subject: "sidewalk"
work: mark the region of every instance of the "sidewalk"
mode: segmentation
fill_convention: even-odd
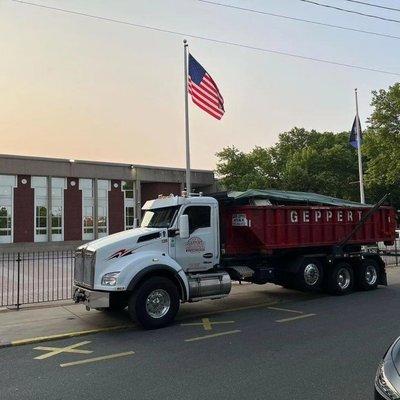
[[[67,301],[56,305],[49,303],[45,305],[27,306],[19,310],[0,310],[0,348],[84,335],[93,333],[125,329],[132,329],[137,327],[129,318],[127,311],[115,313],[92,310],[88,312],[82,304],[77,304]],[[273,285],[256,285],[246,284],[240,285],[234,284],[230,296],[220,300],[209,300],[201,302],[182,305],[177,318],[179,320],[243,309],[271,305],[279,302],[302,298],[315,297],[315,295],[287,290]]]

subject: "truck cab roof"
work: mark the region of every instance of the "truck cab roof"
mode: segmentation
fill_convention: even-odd
[[[159,196],[157,199],[149,200],[143,205],[142,210],[148,210],[169,207],[173,206],[177,206],[189,204],[199,204],[197,205],[206,204],[219,204],[215,198],[211,197],[196,196],[194,197],[172,196]]]

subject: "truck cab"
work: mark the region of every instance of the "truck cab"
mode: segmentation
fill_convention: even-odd
[[[74,281],[74,300],[84,302],[88,308],[105,309],[103,308],[123,309],[127,306],[131,316],[147,328],[155,328],[166,325],[174,318],[181,302],[223,297],[230,293],[231,281],[228,273],[218,270],[220,255],[218,202],[215,198],[201,196],[191,197],[170,195],[147,201],[143,207],[144,213],[140,227],[105,237],[81,246],[76,250]]]

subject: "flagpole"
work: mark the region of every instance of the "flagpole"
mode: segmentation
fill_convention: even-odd
[[[190,154],[190,148],[189,125],[189,121],[188,98],[188,44],[186,39],[183,40],[184,48],[184,77],[185,99],[185,130],[186,152],[186,191],[188,196],[190,196],[191,190]]]
[[[355,90],[356,116],[356,123],[357,139],[358,161],[359,174],[360,194],[360,199],[361,203],[365,204],[365,196],[364,192],[363,173],[362,163],[361,146],[361,133],[360,135],[361,130],[360,123],[358,105],[358,96],[357,87]]]

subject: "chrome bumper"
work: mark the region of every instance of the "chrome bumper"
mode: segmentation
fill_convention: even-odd
[[[95,291],[87,289],[77,286],[73,286],[73,300],[77,303],[81,303],[85,304],[88,309],[93,308],[109,308],[109,298],[110,296],[108,292]]]

